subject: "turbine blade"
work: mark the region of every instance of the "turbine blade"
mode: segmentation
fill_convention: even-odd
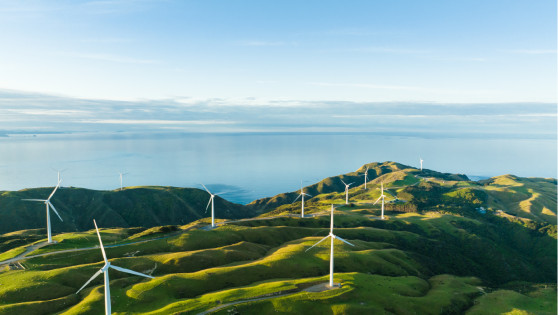
[[[99,240],[100,245],[102,252],[102,253],[105,263],[109,263],[108,262],[104,248],[102,242],[101,238],[100,233],[96,224],[96,222],[97,221],[93,220]]]
[[[310,197],[312,197],[312,195],[305,193],[304,194]]]
[[[320,243],[325,240],[329,237],[330,237],[329,233],[327,236],[323,238],[312,246],[305,251],[305,252],[311,249]]]
[[[354,246],[356,246],[351,243],[338,236],[335,236],[335,238],[340,240],[349,245]]]
[[[211,194],[211,193],[203,183],[201,184],[208,193]]]
[[[119,271],[135,275],[149,278],[153,278],[155,277],[151,276],[138,272],[128,269],[112,265],[109,266],[109,267]]]
[[[50,200],[56,191],[59,187],[62,180],[60,180],[57,185],[53,191],[47,199],[48,200]]]
[[[213,194],[215,195],[221,195],[233,192],[234,191],[229,190],[227,191],[220,192],[218,193]]]
[[[347,185],[348,186],[349,186],[355,183],[353,182]]]
[[[299,194],[297,197],[292,203],[296,202],[302,195],[303,194]]]
[[[344,185],[348,185],[341,179],[340,179]]]
[[[373,205],[375,205],[382,197],[381,195],[374,203]]]
[[[36,199],[21,199],[24,201],[36,201],[45,202],[48,200]]]
[[[84,288],[93,280],[100,274],[103,272],[102,269],[99,269],[83,286],[76,292],[76,294],[78,293]]]
[[[212,201],[214,197],[212,194],[211,196],[208,203],[206,207],[206,213],[208,209],[208,208]]]
[[[59,218],[63,223],[63,220],[55,208],[50,201],[46,201],[48,202],[48,204]]]

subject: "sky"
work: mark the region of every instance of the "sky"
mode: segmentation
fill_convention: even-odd
[[[458,1],[332,1],[322,0],[292,1],[219,1],[215,0],[185,1],[114,0],[100,1],[0,1],[0,89],[5,93],[37,93],[53,98],[142,102],[152,104],[159,102],[179,103],[253,105],[287,104],[294,107],[320,102],[385,103],[474,104],[511,103],[553,103],[557,101],[556,26],[556,0]]]

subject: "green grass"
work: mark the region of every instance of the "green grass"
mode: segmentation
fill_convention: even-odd
[[[481,296],[480,286],[491,286],[497,289],[504,283],[515,280],[546,282],[554,281],[556,274],[556,239],[520,224],[491,215],[450,214],[452,210],[440,206],[438,211],[421,213],[389,213],[389,220],[370,219],[371,214],[377,214],[378,207],[369,204],[379,196],[378,181],[391,179],[391,185],[412,185],[419,181],[411,174],[417,170],[402,171],[396,164],[377,164],[375,170],[377,183],[367,190],[357,187],[350,190],[353,206],[344,206],[344,192],[332,191],[306,201],[306,213],[324,212],[323,216],[308,218],[286,217],[229,224],[210,231],[191,229],[199,225],[207,225],[208,219],[204,218],[183,226],[143,228],[101,229],[104,245],[143,241],[138,243],[106,249],[108,258],[115,265],[155,275],[156,279],[150,280],[110,270],[113,310],[117,313],[133,313],[167,314],[175,312],[197,312],[222,304],[279,292],[291,292],[289,296],[234,305],[240,313],[267,313],[274,312],[340,314],[364,314],[388,312],[399,314],[426,314],[476,312],[536,312],[538,306],[544,311],[557,304],[547,303],[553,291],[535,290],[525,294],[507,286]],[[98,246],[96,232],[90,231],[55,234],[58,243],[32,252],[49,254],[24,260],[26,271],[0,271],[0,314],[97,314],[103,307],[102,277],[97,279],[77,295],[73,293],[103,265],[101,252],[98,248],[67,253],[56,253],[60,250]],[[519,204],[525,196],[536,196],[530,209],[535,209],[539,201],[543,206],[551,199],[547,188],[555,184],[534,179],[516,184],[519,180],[511,177],[496,180],[483,186],[446,176],[436,178],[440,184],[422,182],[409,191],[402,187],[397,193],[419,198],[424,189],[431,189],[446,201],[472,203],[479,191],[488,191],[488,202],[494,202],[497,194],[509,194]],[[332,202],[342,206],[335,210],[335,234],[353,243],[354,247],[335,241],[335,280],[343,282],[343,288],[319,293],[299,292],[302,287],[326,280],[329,269],[329,242],[324,242],[306,253],[308,248],[329,233],[329,207]],[[300,212],[300,203],[282,205],[265,216]],[[323,190],[337,186],[336,177],[321,182]],[[3,236],[8,243],[13,237],[28,237],[23,233]],[[124,193],[139,193],[138,189],[127,189]],[[356,178],[357,174],[348,174],[344,179]],[[111,198],[123,197],[115,191]],[[219,312],[225,315],[230,307]],[[15,255],[15,251],[2,254]],[[138,194],[135,198],[147,198]]]
[[[472,303],[472,298],[479,293],[479,289],[475,287],[479,280],[472,278],[462,278],[446,275],[437,276],[426,280],[412,276],[400,277],[389,277],[356,273],[336,274],[335,281],[341,281],[343,285],[340,289],[315,293],[303,292],[286,297],[240,304],[234,307],[240,314],[291,313],[350,314],[370,314],[387,312],[398,314],[439,314],[440,312],[455,313],[465,310]],[[319,280],[326,281],[325,277],[305,280],[315,282]],[[216,314],[225,314],[233,307],[229,307]]]
[[[484,295],[478,298],[475,305],[466,313],[471,315],[482,314],[549,314],[547,315],[556,314],[557,304],[556,298],[557,294],[556,287],[552,286],[545,287],[541,286],[534,291],[524,294],[510,290],[497,290]]]
[[[26,250],[26,246],[20,246],[22,247],[15,248],[8,251],[0,254],[0,262],[13,258],[25,252]]]

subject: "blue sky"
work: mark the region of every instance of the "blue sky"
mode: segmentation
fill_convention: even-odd
[[[531,102],[556,102],[556,1],[245,1],[144,1],[140,0],[88,1],[0,1],[0,89],[33,92],[75,98],[121,100],[187,100],[193,102],[217,98],[233,104],[255,103],[268,104],[273,100],[305,101],[474,103]]]

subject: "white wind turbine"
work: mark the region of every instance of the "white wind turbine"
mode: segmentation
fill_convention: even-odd
[[[141,276],[154,279],[154,277],[128,269],[111,265],[107,258],[102,242],[98,228],[96,224],[95,220],[93,220],[99,240],[100,246],[102,253],[104,259],[105,265],[92,276],[76,293],[77,294],[99,275],[104,272],[104,280],[105,302],[105,311],[106,315],[110,315],[111,313],[110,286],[109,281],[109,274],[108,272],[110,268],[123,272],[139,276]]]
[[[364,179],[365,191],[367,188],[367,182],[368,180],[367,173],[369,169],[367,166],[365,173],[364,174]]]
[[[53,170],[57,172],[58,182],[61,182],[61,173],[62,173],[68,169],[64,169],[60,170],[52,168]]]
[[[126,173],[119,172],[120,184],[120,191],[124,190],[123,189],[123,175],[125,175],[130,174],[126,172]]]
[[[214,200],[215,196],[220,195],[218,194],[223,194],[223,192],[217,194],[213,194],[208,190],[206,186],[202,184],[202,185],[204,188],[210,195],[211,196],[208,203],[206,207],[206,213],[210,203],[211,205],[211,218],[212,216],[211,227],[213,228],[217,225],[215,225],[214,206]]]
[[[381,219],[384,220],[384,206],[385,198],[386,196],[384,195],[383,182],[381,184],[381,194],[379,198],[375,201],[374,206],[380,199],[382,200],[381,209]]]
[[[306,195],[310,197],[311,197],[311,195],[304,193],[302,185],[302,180],[301,183],[301,188],[300,193],[297,197],[293,202],[293,203],[297,201],[299,197],[302,197],[301,202],[302,200],[301,211],[301,217],[304,218],[304,196]]]
[[[49,196],[46,200],[40,199],[23,199],[21,200],[28,201],[34,201],[43,202],[46,206],[47,229],[48,244],[49,243],[50,244],[54,243],[52,240],[51,226],[50,219],[50,213],[49,209],[52,209],[62,222],[63,220],[55,208],[50,201],[50,200],[59,187],[61,181],[59,181],[57,185]]]
[[[423,168],[423,160],[420,156],[419,160],[420,158],[420,169],[422,172]]]
[[[338,239],[347,244],[354,246],[354,245],[345,240],[340,237],[333,234],[333,225],[334,220],[333,219],[334,207],[332,203],[331,208],[331,220],[330,233],[325,237],[306,250],[307,251],[311,249],[329,237],[331,237],[330,261],[330,273],[329,286],[333,288],[333,281],[334,261],[334,239]]]
[[[346,200],[346,204],[348,204],[348,200],[349,186],[353,184],[353,183],[346,184],[343,180],[341,180],[345,186]]]

